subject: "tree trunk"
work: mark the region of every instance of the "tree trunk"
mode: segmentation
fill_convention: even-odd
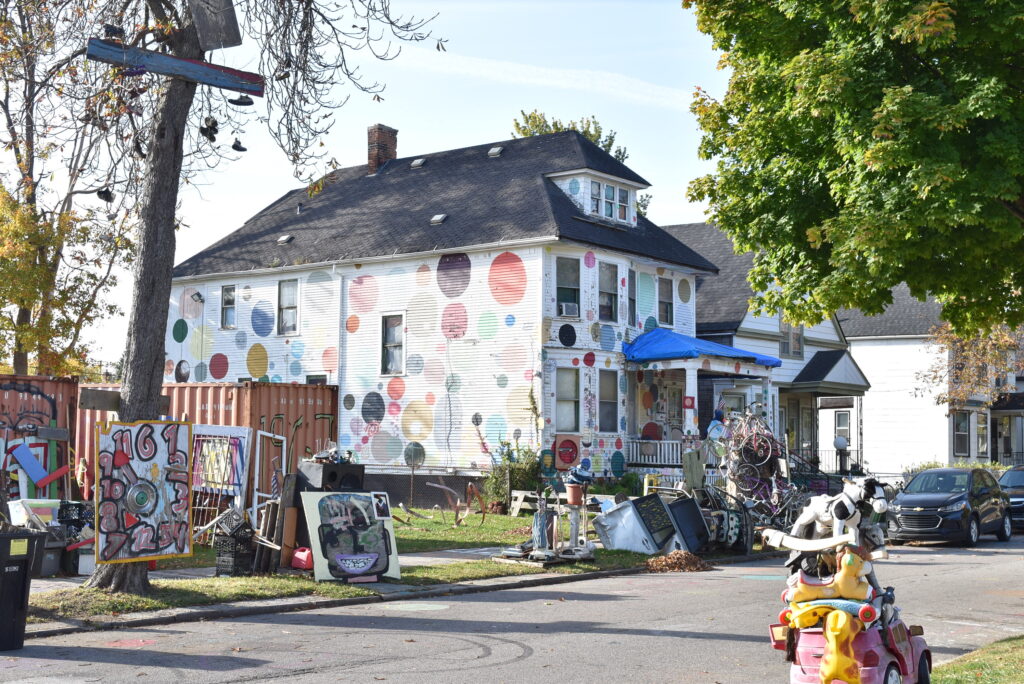
[[[163,343],[168,315],[175,242],[176,210],[188,116],[196,90],[196,84],[171,78],[158,103],[150,135],[150,152],[141,200],[136,255],[133,271],[134,285],[127,343],[124,357],[123,378],[119,418],[126,422],[158,418],[165,355]],[[145,561],[98,566],[85,586],[141,594],[150,590]],[[195,27],[190,23],[176,35],[175,56],[193,59],[203,59]]]
[[[25,342],[22,330],[26,327],[31,324],[31,309],[19,306],[16,317],[15,340],[15,347],[12,360],[13,372],[16,375],[28,375],[28,346]]]

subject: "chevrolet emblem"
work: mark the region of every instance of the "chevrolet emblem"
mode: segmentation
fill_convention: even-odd
[[[924,510],[924,508],[922,507],[916,507],[912,510],[919,512]]]

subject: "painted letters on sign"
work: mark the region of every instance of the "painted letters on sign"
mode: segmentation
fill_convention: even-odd
[[[133,423],[112,422],[105,427],[97,425],[96,490],[97,563],[114,563],[192,555],[191,524],[191,424],[181,422],[141,421]]]

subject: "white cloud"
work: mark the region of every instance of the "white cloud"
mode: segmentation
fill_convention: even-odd
[[[499,82],[536,87],[583,91],[609,98],[651,107],[656,107],[688,113],[692,95],[686,90],[659,85],[613,72],[592,70],[556,68],[432,51],[427,49],[406,46],[401,68],[448,75],[457,75],[484,80],[492,83]]]

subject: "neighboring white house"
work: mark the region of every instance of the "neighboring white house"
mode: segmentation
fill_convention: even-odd
[[[992,458],[994,444],[998,443],[997,460],[1002,450],[1010,454],[1021,449],[1021,407],[1004,403],[1004,410],[989,412],[981,396],[956,409],[936,403],[936,389],[925,385],[919,377],[934,364],[938,348],[928,344],[929,332],[941,322],[941,305],[930,297],[925,303],[914,298],[905,284],[893,289],[893,302],[881,315],[867,316],[858,311],[842,311],[837,316],[848,341],[854,358],[872,381],[872,388],[863,398],[863,444],[867,462],[874,473],[899,473],[914,464],[930,461],[949,463],[959,460],[972,460],[984,464]],[[993,439],[993,426],[999,431],[998,439]]]
[[[729,237],[710,223],[671,225],[664,229],[718,265],[719,276],[698,278],[697,337],[781,358],[782,366],[773,370],[769,413],[774,425],[783,427],[791,451],[817,462],[827,471],[845,470],[861,459],[860,401],[875,379],[862,370],[850,355],[846,338],[834,318],[806,329],[783,322],[780,316],[754,315],[747,304],[753,293],[746,278],[753,262],[753,253],[736,254]],[[731,409],[741,409],[752,401],[760,401],[760,387],[741,378],[708,378],[700,385],[701,425],[706,427],[715,405],[721,400]],[[836,436],[846,437],[848,445],[847,454],[841,459],[834,446]]]
[[[698,375],[752,380],[766,392],[774,360],[738,350],[631,363],[622,348],[650,329],[668,330],[682,347],[695,336],[696,275],[714,275],[716,266],[636,212],[636,194],[649,183],[575,131],[526,138],[398,159],[397,131],[377,124],[369,130],[367,165],[334,171],[322,192],[311,199],[303,188],[283,195],[227,237],[176,267],[167,330],[165,376],[167,381],[221,381],[320,382],[339,386],[338,442],[360,461],[384,468],[415,463],[423,467],[472,472],[489,467],[501,441],[515,441],[551,451],[566,462],[578,457],[599,473],[620,474],[637,453],[640,436],[659,443],[649,456],[678,455],[682,441],[697,434]]]

